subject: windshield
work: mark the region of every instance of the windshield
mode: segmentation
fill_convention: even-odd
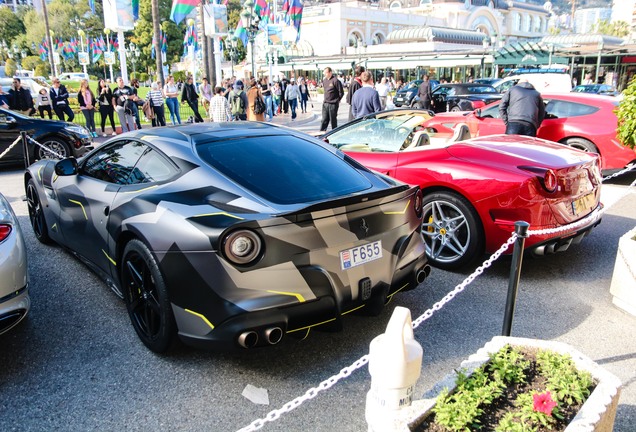
[[[412,139],[413,135],[430,116],[426,114],[416,114],[410,113],[401,115],[364,119],[328,136],[329,143],[343,150],[383,152],[396,152],[403,148]]]

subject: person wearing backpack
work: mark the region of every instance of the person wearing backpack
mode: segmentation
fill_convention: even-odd
[[[233,90],[229,93],[228,98],[230,103],[232,116],[234,120],[247,120],[246,109],[248,105],[248,101],[246,93],[243,90],[243,84],[241,80],[237,80],[233,86]]]
[[[256,79],[252,78],[250,81],[250,86],[247,92],[248,105],[247,114],[247,121],[264,121],[265,119],[264,114],[266,110],[261,90],[257,83]]]

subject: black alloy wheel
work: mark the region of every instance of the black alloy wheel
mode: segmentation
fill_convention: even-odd
[[[45,218],[40,199],[33,179],[29,179],[26,189],[26,196],[30,222],[32,226],[35,235],[38,240],[39,241],[44,244],[49,244],[51,243]]]
[[[123,254],[121,274],[121,283],[127,308],[133,327],[144,344],[151,350],[157,353],[163,353],[171,347],[176,339],[176,326],[164,280],[157,264],[152,254],[146,245],[137,239],[133,239],[126,246]]]

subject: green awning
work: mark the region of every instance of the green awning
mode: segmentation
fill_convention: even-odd
[[[543,46],[533,42],[521,42],[507,45],[499,49],[494,55],[494,63],[497,65],[512,65],[519,66],[542,65],[548,65],[550,61],[554,64],[569,64],[568,58],[560,57],[553,54],[551,58],[548,50]]]

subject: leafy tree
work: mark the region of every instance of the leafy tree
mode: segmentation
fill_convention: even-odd
[[[25,33],[25,26],[23,21],[8,7],[2,7],[0,10],[0,40],[3,40],[10,44],[16,36]]]
[[[623,37],[627,36],[630,32],[630,28],[628,23],[624,21],[620,21],[610,22],[606,20],[599,20],[593,27],[593,32],[602,34],[607,35],[619,37]]]
[[[17,66],[16,62],[12,59],[7,59],[5,63],[5,75],[9,77],[14,76],[17,70]]]
[[[617,136],[622,144],[633,149],[636,145],[636,76],[623,92],[623,98],[620,102],[616,113],[618,121]]]

